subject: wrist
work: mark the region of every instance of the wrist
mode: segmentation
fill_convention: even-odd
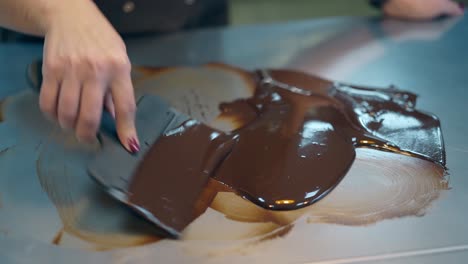
[[[40,35],[45,35],[49,30],[51,26],[56,19],[56,18],[60,13],[64,7],[62,1],[40,0],[36,2],[39,4],[34,7],[38,9],[37,12],[34,12],[35,16],[33,18],[37,26],[37,30],[39,31]]]
[[[57,0],[42,0],[43,3],[42,8],[42,12],[39,12],[42,19],[38,19],[38,24],[40,29],[44,35],[52,29],[55,25],[59,25],[64,22],[64,20],[74,19],[74,17],[82,15],[87,13],[92,14],[94,9],[98,10],[97,6],[94,3],[94,1],[78,0],[69,1]]]

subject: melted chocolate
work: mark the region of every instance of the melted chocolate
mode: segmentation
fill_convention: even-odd
[[[348,122],[345,117],[334,105],[333,101],[321,96],[315,96],[310,98],[281,89],[274,88],[258,89],[255,97],[244,102],[251,105],[258,113],[258,118],[246,127],[236,131],[236,143],[228,156],[215,174],[216,179],[232,187],[240,194],[260,206],[270,209],[290,209],[302,207],[314,201],[332,189],[346,173],[355,157],[355,153],[351,137],[347,136],[349,128]]]
[[[153,145],[138,169],[130,186],[130,202],[147,211],[143,214],[150,218],[154,215],[165,225],[173,226],[179,232],[198,215],[195,209],[197,201],[210,177],[222,182],[250,201],[266,209],[279,210],[290,210],[300,208],[316,202],[332,190],[346,174],[354,160],[356,147],[368,147],[420,157],[445,167],[445,156],[439,122],[436,117],[419,112],[414,109],[416,95],[395,89],[376,89],[337,84],[299,72],[280,70],[261,71],[253,77],[258,79],[255,95],[251,98],[221,104],[220,109],[225,116],[245,121],[246,125],[229,133],[222,133],[194,120],[189,121],[181,127],[163,136]]]
[[[223,135],[194,120],[189,120],[180,127],[164,135],[152,146],[139,166],[131,183],[129,201],[138,207],[140,212],[151,221],[161,221],[160,225],[171,227],[177,230],[181,230],[199,214],[194,210],[199,197],[207,183],[213,169],[217,164],[217,157],[222,156],[224,149],[231,149],[228,145],[230,141],[224,139]],[[157,214],[157,219],[151,219]]]

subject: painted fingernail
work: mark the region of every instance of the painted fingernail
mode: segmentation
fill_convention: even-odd
[[[465,9],[465,3],[461,2],[458,2],[459,6],[461,9]]]
[[[136,153],[140,151],[140,147],[138,143],[135,138],[132,138],[128,140],[128,145],[131,152],[132,153]]]

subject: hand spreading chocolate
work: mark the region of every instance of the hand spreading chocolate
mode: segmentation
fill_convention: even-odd
[[[134,124],[135,102],[132,83],[130,76],[131,65],[126,52],[125,44],[117,33],[94,5],[85,5],[77,4],[73,14],[59,11],[50,22],[45,35],[44,58],[43,74],[44,78],[40,101],[41,109],[51,118],[58,121],[62,128],[75,130],[77,136],[79,140],[89,141],[94,139],[99,126],[103,105],[115,117],[118,134],[121,141],[130,152],[137,152],[139,148]],[[81,15],[86,13],[91,15]]]
[[[129,152],[139,152],[139,143],[134,123],[135,107],[134,93],[130,74],[131,66],[123,40],[100,11],[93,1],[69,1],[51,0],[45,1],[27,0],[15,1],[0,1],[0,24],[30,34],[45,37],[43,67],[43,81],[40,97],[40,108],[49,117],[60,124],[63,129],[73,130],[80,141],[90,141],[95,139],[100,122],[101,115],[104,107],[115,117],[118,135],[121,142]]]

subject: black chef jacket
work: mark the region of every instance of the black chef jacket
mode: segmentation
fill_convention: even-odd
[[[228,21],[228,0],[94,0],[99,8],[119,33],[125,36],[148,34],[161,34],[195,28],[219,26],[227,25]],[[32,38],[12,31],[0,29],[1,40],[6,41],[37,40],[37,38]]]

